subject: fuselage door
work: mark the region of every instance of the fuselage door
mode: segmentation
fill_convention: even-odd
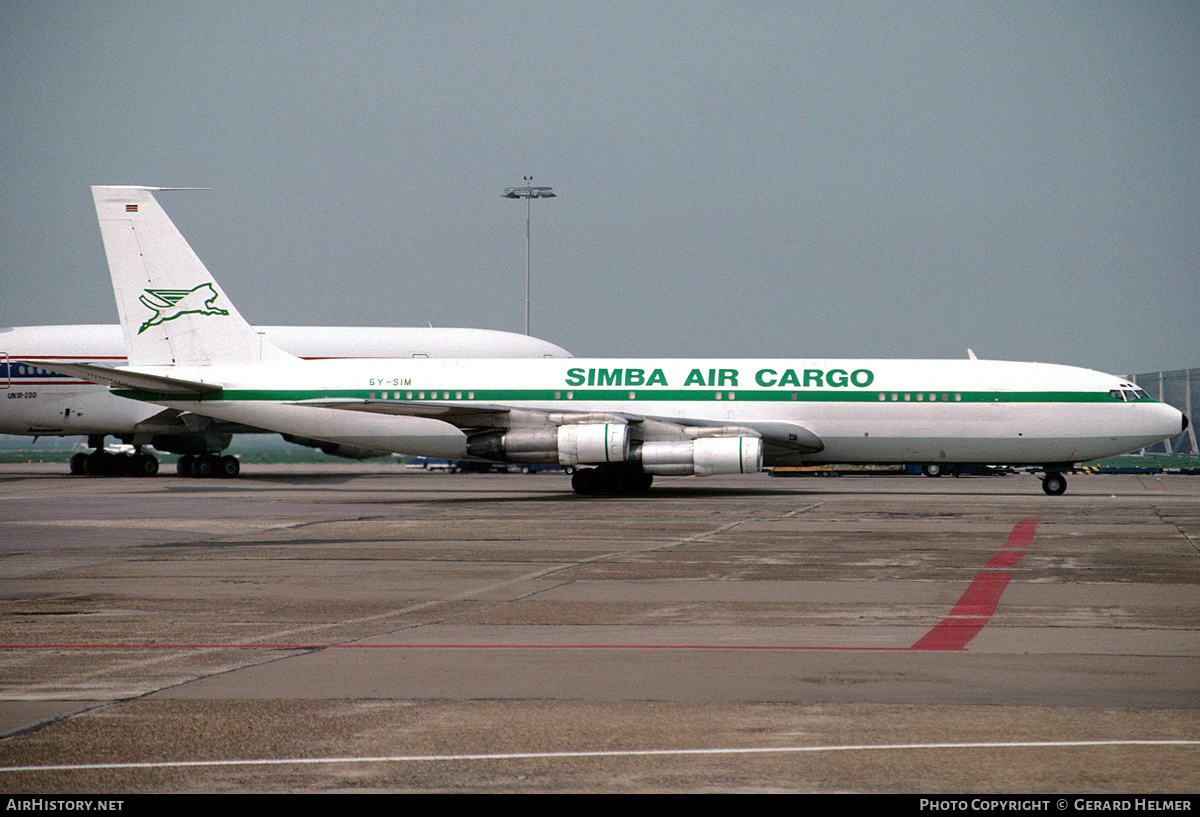
[[[9,389],[11,381],[9,357],[6,353],[0,353],[0,390]]]

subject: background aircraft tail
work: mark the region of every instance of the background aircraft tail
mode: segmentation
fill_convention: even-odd
[[[270,344],[243,319],[151,193],[159,188],[123,186],[92,186],[92,190],[125,340],[130,365],[208,365],[292,359],[291,355]]]

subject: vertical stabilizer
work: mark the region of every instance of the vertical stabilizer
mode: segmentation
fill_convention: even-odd
[[[92,186],[92,190],[125,340],[131,365],[210,365],[292,359],[290,355],[270,344],[245,321],[152,195],[157,188],[122,186]]]

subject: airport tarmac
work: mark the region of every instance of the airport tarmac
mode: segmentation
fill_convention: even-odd
[[[237,480],[71,478],[62,465],[0,465],[0,791],[15,793],[255,792],[660,792],[1195,793],[1200,780],[1200,476],[1072,475],[1066,496],[1046,497],[1035,477],[660,478],[646,498],[579,498],[563,476],[433,474],[371,463],[330,465],[247,465]]]

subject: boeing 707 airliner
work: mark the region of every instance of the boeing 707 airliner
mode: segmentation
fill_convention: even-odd
[[[442,359],[304,360],[280,349],[249,326],[159,206],[150,187],[93,187],[93,191],[127,348],[128,365],[114,367],[29,360],[28,364],[109,386],[118,397],[196,416],[342,445],[445,458],[519,462],[553,462],[576,467],[572,484],[577,494],[642,494],[657,475],[751,474],[766,466],[808,463],[881,463],[1010,464],[1041,468],[1045,493],[1064,493],[1064,474],[1078,463],[1135,450],[1181,432],[1188,419],[1116,375],[1061,365],[980,360],[718,359]]]

